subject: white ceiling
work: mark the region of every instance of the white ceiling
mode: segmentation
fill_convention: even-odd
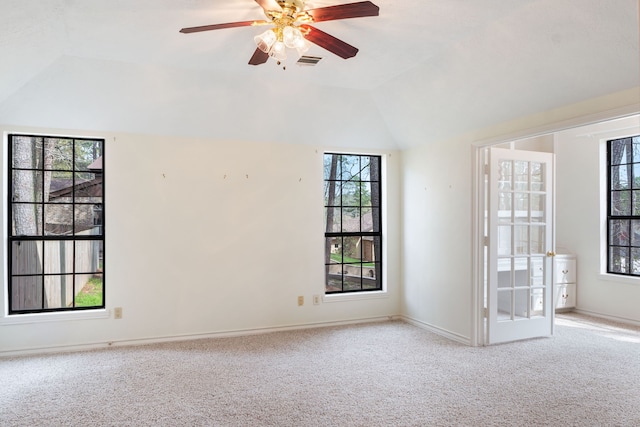
[[[187,136],[390,149],[405,148],[448,138],[471,130],[640,85],[638,18],[638,0],[373,0],[380,8],[380,16],[319,23],[315,26],[361,49],[357,56],[346,61],[314,45],[308,54],[324,57],[316,67],[299,67],[291,60],[284,71],[271,60],[257,67],[246,64],[255,49],[252,36],[264,31],[264,27],[245,27],[190,34],[179,34],[179,28],[263,18],[262,9],[252,0],[1,0],[0,9],[0,124]],[[308,8],[328,6],[356,0],[307,0]]]

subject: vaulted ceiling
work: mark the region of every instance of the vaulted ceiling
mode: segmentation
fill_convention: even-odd
[[[251,0],[1,0],[0,11],[0,124],[200,137],[237,140],[264,141],[389,149],[405,148],[453,137],[465,131],[640,86],[638,0],[375,0],[381,16],[317,23],[317,27],[361,49],[355,58],[344,60],[315,45],[307,54],[323,57],[316,67],[300,67],[290,58],[285,71],[272,60],[258,67],[246,64],[255,49],[253,38],[265,27],[244,27],[190,34],[179,34],[179,28],[265,18],[259,4]],[[356,0],[307,0],[307,8],[328,6]]]

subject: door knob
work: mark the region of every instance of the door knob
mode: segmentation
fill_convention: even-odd
[[[545,254],[549,257],[555,257],[556,253],[553,251],[549,251]]]

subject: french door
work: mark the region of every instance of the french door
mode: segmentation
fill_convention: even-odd
[[[487,211],[488,220],[487,259],[487,343],[491,344],[552,335],[554,311],[553,304],[552,264],[554,254],[553,229],[553,154],[549,153],[491,148],[489,152],[488,202]]]

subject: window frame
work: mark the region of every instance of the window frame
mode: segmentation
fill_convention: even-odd
[[[50,319],[89,318],[96,317],[96,313],[106,313],[105,232],[105,139],[96,137],[82,137],[11,132],[6,134],[6,161],[5,165],[6,217],[5,275],[6,285],[4,289],[5,321],[12,323],[25,321],[29,322]],[[72,252],[69,272],[66,266],[59,271],[47,271],[45,261],[33,272],[20,274],[13,271],[13,259],[14,243],[19,245],[23,242],[39,242],[42,246],[39,250],[46,250],[47,242],[58,242],[66,246],[70,244]],[[15,308],[13,299],[14,281],[15,277],[36,277],[42,290],[40,307]],[[72,280],[72,289],[71,306],[45,307],[45,277],[70,276]],[[42,140],[42,151],[38,153],[43,161],[39,165],[28,167],[16,167],[14,163],[14,141],[15,137],[36,138]],[[22,235],[14,233],[13,224],[15,213],[14,204],[39,205],[42,218],[37,218],[40,230],[34,234]],[[79,276],[100,275],[102,283],[101,304],[76,306],[76,281]],[[20,170],[34,173],[38,180],[42,179],[41,197],[30,200],[14,201],[14,172]],[[69,158],[71,168],[49,168],[44,164],[46,139],[70,141],[71,153]],[[64,173],[71,176],[71,185],[63,188],[70,201],[56,202],[44,199],[45,171],[53,173]],[[46,216],[47,206],[70,206],[71,218],[71,230],[60,234],[46,232]],[[78,143],[87,142],[97,144],[100,153],[92,161],[101,160],[99,168],[91,169],[77,166],[76,148]],[[95,266],[87,270],[77,266],[76,253],[78,242],[99,242],[93,249],[95,257]],[[82,234],[78,227],[81,223],[76,216],[82,206],[94,213],[99,211],[98,223],[95,216],[91,216],[92,222],[91,234]],[[90,181],[76,182],[80,174],[89,174],[93,176]],[[94,186],[99,195],[91,194],[90,186]],[[100,200],[78,201],[82,197]],[[50,186],[47,191],[54,192]],[[92,179],[96,182],[89,185]],[[37,174],[43,175],[41,179]]]
[[[634,273],[631,263],[633,259],[632,252],[637,252],[637,258],[640,262],[640,240],[636,241],[633,235],[633,222],[637,223],[638,229],[640,229],[640,206],[634,215],[634,192],[640,197],[640,181],[637,186],[633,177],[640,179],[640,173],[635,177],[634,166],[638,167],[640,172],[640,149],[635,155],[633,145],[640,147],[640,135],[632,135],[630,136],[618,137],[606,140],[606,204],[606,218],[605,273],[619,278],[640,278],[640,268]],[[621,166],[625,166],[627,177],[630,183],[626,188],[613,188],[613,176],[612,171]],[[613,197],[617,194],[623,195],[628,194],[629,212],[625,214],[616,214],[611,211],[615,199],[620,201],[622,197]],[[618,256],[626,259],[625,265],[617,269],[612,268],[614,261],[612,257],[612,251],[616,248],[627,251],[626,257]],[[616,237],[612,233],[613,221],[620,221],[621,226],[626,221],[623,237],[617,240],[626,239],[625,243],[613,242]],[[619,160],[613,159],[612,144],[619,142],[629,145],[626,151],[627,160],[622,163],[625,152],[621,151]],[[640,205],[640,198],[636,203]]]
[[[340,191],[341,202],[329,207],[327,197],[327,182],[333,181],[325,173],[323,177],[323,184],[325,188],[324,215],[324,235],[325,249],[324,253],[325,263],[324,287],[323,292],[326,302],[337,298],[341,300],[357,297],[376,297],[386,293],[384,258],[384,197],[383,193],[384,169],[383,156],[378,154],[365,154],[361,153],[328,151],[323,153],[323,166],[324,168],[326,156],[338,155],[341,163],[342,156],[349,156],[361,158],[377,159],[378,173],[377,180],[369,176],[369,180],[357,180],[357,182],[368,182],[371,188],[371,193],[375,192],[372,185],[376,184],[378,197],[377,206],[372,203],[370,207],[362,204],[362,192],[357,206],[347,206],[343,204]],[[332,263],[327,251],[336,246],[343,247],[331,239],[338,238],[342,239],[346,237],[373,238],[375,243],[372,250],[374,254],[373,268],[376,285],[374,288],[364,288],[364,281],[365,277],[363,265],[372,263],[361,258],[358,262],[345,262],[343,257],[341,263]],[[372,231],[366,231],[327,231],[327,212],[329,208],[337,208],[339,213],[344,207],[361,209],[372,208]],[[344,273],[341,280],[341,290],[327,291],[329,279],[329,270],[331,265],[360,265],[360,289],[345,289]],[[346,179],[335,176],[334,182],[350,182],[353,177]],[[363,170],[361,159],[359,163],[359,173]],[[373,213],[376,209],[378,213],[376,222]],[[365,249],[360,249],[362,255]],[[339,267],[343,272],[345,267]]]

